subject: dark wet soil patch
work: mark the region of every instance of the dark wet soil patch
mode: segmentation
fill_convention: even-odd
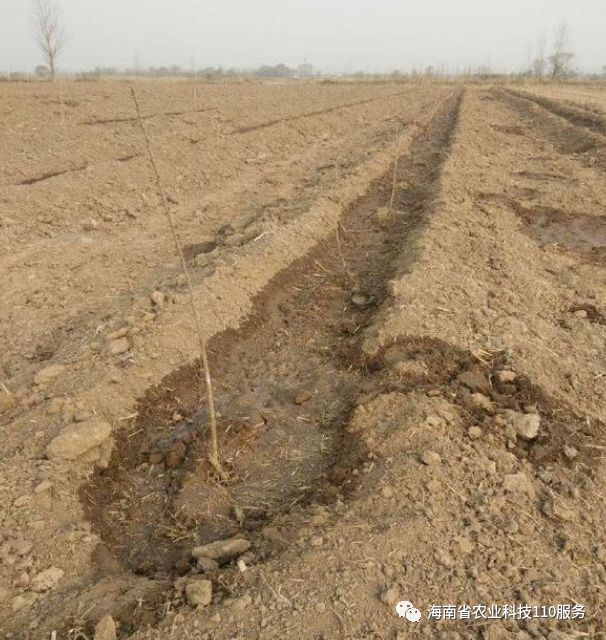
[[[518,203],[514,203],[514,208],[517,214],[523,219],[532,235],[543,245],[559,247],[575,252],[585,259],[599,263],[606,264],[606,215],[591,215],[583,213],[571,214],[555,208],[545,206],[528,208],[523,206]]]
[[[570,307],[568,311],[574,314],[581,314],[581,317],[585,317],[592,323],[603,325],[606,325],[606,316],[595,305],[588,303],[578,303]]]
[[[605,425],[589,418],[565,403],[552,398],[526,376],[514,371],[505,351],[484,351],[472,353],[436,339],[423,337],[400,338],[366,362],[369,372],[373,373],[368,392],[373,394],[393,392],[425,391],[431,395],[439,395],[461,406],[469,426],[475,425],[498,436],[504,446],[517,456],[528,460],[540,468],[556,464],[570,465],[573,460],[586,471],[601,464],[601,447],[606,439]],[[515,433],[510,421],[511,411],[516,415],[516,422],[520,416],[537,416],[539,427],[535,437],[527,438]],[[576,453],[572,457],[568,448],[573,446]]]
[[[541,245],[560,249],[574,253],[582,259],[597,264],[606,264],[606,214],[571,213],[549,206],[525,206],[518,201],[502,194],[484,193],[477,200],[484,202],[492,202],[511,209],[523,220],[526,229]]]

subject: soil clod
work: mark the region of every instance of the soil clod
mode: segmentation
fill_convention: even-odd
[[[188,604],[194,607],[204,607],[208,605],[212,602],[212,582],[208,580],[198,579],[191,579],[185,586],[185,593]]]
[[[242,538],[233,538],[235,539],[217,541],[204,545],[196,547],[192,550],[192,556],[197,559],[204,558],[214,560],[220,564],[231,560],[238,557],[250,549],[251,545],[250,541]]]

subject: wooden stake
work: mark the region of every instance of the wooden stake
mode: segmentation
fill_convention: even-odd
[[[393,178],[392,190],[391,195],[389,207],[389,211],[393,213],[393,209],[397,184],[397,174],[399,154],[400,137],[401,131],[401,126],[399,122],[397,126],[396,139],[396,143],[394,163]]]
[[[215,403],[206,345],[206,341],[203,333],[196,305],[192,282],[187,265],[177,234],[173,216],[168,203],[144,120],[142,116],[136,91],[133,84],[131,91],[139,122],[145,141],[150,161],[154,174],[157,188],[161,198],[162,205],[168,221],[175,248],[179,257],[188,288],[191,307],[199,342],[201,369],[201,373],[205,381],[210,420],[211,446],[209,454],[209,462],[223,481],[227,483],[228,477],[221,465],[219,453]]]

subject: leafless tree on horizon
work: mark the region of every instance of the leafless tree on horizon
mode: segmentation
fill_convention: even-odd
[[[562,22],[556,29],[554,39],[554,53],[548,58],[551,66],[551,76],[554,78],[561,78],[567,76],[570,72],[570,63],[574,57],[574,53],[568,51],[568,26],[566,22]]]
[[[44,57],[50,71],[51,79],[54,79],[56,68],[56,62],[64,47],[67,38],[66,33],[61,23],[61,11],[58,5],[52,0],[32,0],[33,14],[33,29],[36,42]]]

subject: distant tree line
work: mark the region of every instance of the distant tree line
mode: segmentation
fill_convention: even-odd
[[[114,67],[97,67],[93,71],[79,74],[84,77],[119,76],[132,75],[152,77],[188,77],[203,78],[209,80],[226,78],[226,79],[245,76],[263,78],[301,78],[314,76],[314,67],[310,64],[306,63],[292,69],[284,64],[278,64],[273,66],[263,65],[256,69],[248,70],[241,70],[234,68],[213,67],[211,66],[198,69],[186,69],[177,65],[130,69],[125,70]],[[42,76],[49,75],[46,67],[36,67],[36,74]]]

